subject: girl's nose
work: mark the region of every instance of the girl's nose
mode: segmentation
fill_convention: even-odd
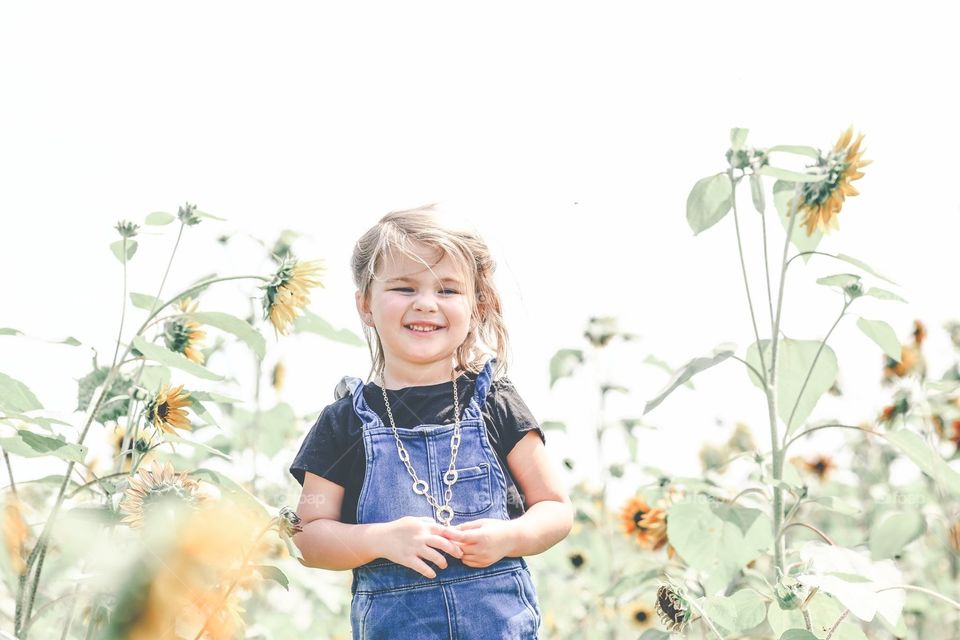
[[[414,308],[418,310],[435,310],[437,306],[436,302],[431,292],[424,292],[417,296],[416,297],[413,304]]]

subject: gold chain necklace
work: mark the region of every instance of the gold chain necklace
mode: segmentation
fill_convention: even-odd
[[[458,475],[455,469],[455,463],[461,437],[460,430],[458,390],[456,380],[456,369],[452,374],[452,380],[454,400],[455,422],[454,430],[451,440],[451,456],[449,465],[443,479],[446,486],[444,493],[444,504],[440,505],[436,499],[428,492],[429,486],[427,482],[418,478],[409,460],[409,455],[400,439],[387,396],[383,374],[380,374],[381,387],[386,408],[396,442],[398,453],[409,474],[413,480],[412,489],[415,494],[424,496],[435,511],[437,519],[448,527],[454,516],[454,511],[450,504],[452,497],[452,487],[456,483]]]

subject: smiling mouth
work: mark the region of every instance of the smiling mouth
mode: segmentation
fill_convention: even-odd
[[[444,328],[439,326],[421,325],[404,325],[406,329],[418,333],[428,334]]]

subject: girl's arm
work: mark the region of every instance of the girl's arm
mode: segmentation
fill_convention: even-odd
[[[306,470],[300,502],[297,511],[303,522],[303,530],[292,537],[303,556],[302,564],[314,568],[334,570],[349,570],[381,557],[386,558],[415,570],[432,579],[437,575],[423,560],[429,560],[442,569],[447,567],[447,561],[436,549],[441,549],[460,558],[463,553],[455,542],[440,535],[443,528],[428,518],[405,517],[389,522],[365,524],[346,524],[339,521],[344,489],[338,485]]]
[[[542,441],[536,431],[528,431],[507,455],[507,463],[527,507],[525,513],[512,521],[515,531],[510,556],[536,555],[548,549],[566,537],[572,527],[574,516],[574,508],[563,485],[560,472],[547,453]]]

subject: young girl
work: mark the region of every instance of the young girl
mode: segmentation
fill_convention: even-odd
[[[357,304],[373,362],[369,383],[347,376],[336,389],[337,400],[325,408],[307,435],[289,471],[304,486],[297,511],[304,529],[293,538],[309,567],[353,571],[351,619],[353,639],[445,639],[538,638],[541,612],[524,556],[542,552],[564,538],[572,526],[573,510],[557,469],[544,450],[545,435],[504,373],[508,340],[493,279],[494,263],[485,242],[473,231],[447,227],[431,206],[389,213],[359,239],[351,256]],[[479,340],[493,349],[496,357],[483,358]]]

